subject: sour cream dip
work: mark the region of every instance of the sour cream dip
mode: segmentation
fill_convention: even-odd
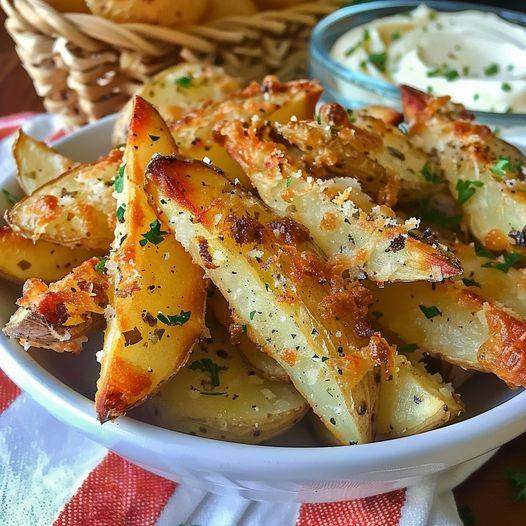
[[[503,113],[526,113],[526,28],[506,21],[494,14],[472,10],[452,13],[435,11],[422,4],[412,11],[376,20],[368,24],[356,27],[345,33],[336,41],[331,50],[331,57],[349,69],[362,72],[372,77],[396,84],[406,83],[433,94],[447,94],[470,109]],[[357,96],[366,102],[381,102],[370,92],[362,91]]]

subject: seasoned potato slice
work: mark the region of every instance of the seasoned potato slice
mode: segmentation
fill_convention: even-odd
[[[184,161],[174,156],[153,158],[148,167],[148,191],[178,239],[219,289],[235,313],[235,321],[252,340],[265,348],[285,370],[298,390],[341,441],[348,443],[367,442],[373,437],[371,421],[375,411],[377,388],[373,372],[376,365],[391,363],[392,350],[379,334],[373,334],[365,319],[369,297],[364,287],[357,282],[345,283],[337,272],[328,267],[311,241],[306,230],[291,219],[276,216],[255,197],[239,189],[209,165],[198,161]]]
[[[409,281],[422,280],[437,281],[460,273],[460,266],[452,254],[448,253],[438,244],[427,245],[413,229],[418,225],[414,221],[404,224],[396,220],[394,212],[387,207],[377,207],[363,191],[355,179],[328,175],[329,179],[315,179],[310,174],[325,161],[320,160],[324,143],[332,139],[332,132],[312,121],[292,122],[286,126],[278,125],[251,126],[247,129],[243,122],[225,122],[218,130],[218,140],[222,140],[231,154],[243,167],[267,205],[280,214],[290,213],[293,218],[308,228],[311,236],[324,252],[343,268],[355,272],[357,268],[364,271],[370,279],[377,281]],[[286,147],[293,139],[293,131],[299,127],[300,132],[295,135],[311,136],[308,141],[295,141],[295,145],[308,151],[308,142],[315,142],[320,155],[298,155]],[[329,162],[332,157],[331,151],[324,152]],[[338,144],[339,151],[344,151],[344,144]],[[290,133],[282,135],[287,126]]]
[[[58,352],[70,352],[77,353],[81,351],[83,342],[87,340],[86,335],[90,330],[101,325],[103,321],[103,314],[108,302],[108,282],[99,258],[92,258],[74,269],[62,279],[47,286],[41,279],[32,278],[25,283],[23,296],[16,302],[20,307],[13,315],[3,330],[8,337],[16,339],[26,347],[48,348]]]
[[[402,355],[396,355],[395,360],[395,370],[391,379],[383,381],[380,388],[379,403],[379,411],[377,416],[375,440],[382,440],[412,435],[440,427],[452,421],[462,412],[463,408],[458,396],[454,394],[450,387],[441,382],[439,375],[432,375],[426,371],[424,367],[419,365],[414,365]],[[326,445],[341,445],[326,427],[321,427],[318,418],[313,423],[318,436]]]
[[[411,125],[410,131],[412,140],[428,152],[436,152],[452,192],[461,206],[464,219],[473,235],[488,249],[497,251],[516,250],[523,252],[526,246],[525,230],[526,218],[526,184],[523,173],[525,159],[519,150],[496,137],[487,126],[474,123],[473,116],[460,105],[450,103],[449,97],[436,98],[409,87],[401,86],[401,92],[405,118]]]
[[[400,188],[398,195],[398,200],[405,203],[412,202],[431,196],[443,190],[445,185],[441,167],[434,158],[429,156],[421,149],[414,145],[410,137],[402,132],[397,126],[399,113],[387,108],[382,111],[379,106],[353,111],[349,118],[353,125],[352,129],[357,129],[365,130],[381,140],[375,143],[375,147],[367,150],[367,154],[375,161],[399,176]]]
[[[472,291],[479,292],[486,297],[490,298],[515,312],[522,317],[526,318],[526,274],[524,269],[516,269],[510,266],[509,255],[496,257],[491,252],[472,245],[468,245],[458,242],[452,246],[456,255],[460,260],[464,270],[463,276],[461,280],[465,286],[472,287]]]
[[[238,163],[213,138],[215,125],[225,120],[258,118],[285,123],[294,115],[298,118],[312,118],[315,106],[322,90],[316,81],[299,81],[280,83],[276,77],[267,76],[261,86],[253,81],[248,87],[221,100],[204,105],[201,109],[189,113],[170,126],[181,155],[198,160],[207,158],[224,171],[226,176],[232,181],[239,180],[246,188],[251,188],[251,183]]]
[[[134,103],[129,137],[124,156],[124,167],[115,181],[117,223],[113,248],[106,266],[114,286],[113,312],[108,316],[95,403],[98,416],[102,422],[117,417],[155,391],[160,384],[175,374],[185,361],[204,329],[205,284],[201,269],[193,264],[191,258],[169,233],[165,225],[159,221],[147,201],[143,186],[146,165],[153,155],[173,153],[176,147],[170,134],[159,114],[144,100],[137,96]]]
[[[244,360],[238,348],[230,342],[228,332],[210,319],[208,325],[212,336],[200,343],[192,353],[186,366],[151,399],[141,407],[140,412],[148,422],[171,429],[204,437],[246,443],[259,443],[285,432],[303,417],[309,408],[307,403],[290,384],[264,378]]]
[[[432,375],[427,372],[423,365],[414,365],[401,355],[397,355],[395,361],[395,372],[391,380],[383,381],[380,388],[379,407],[376,432],[376,439],[394,438],[411,435],[437,428],[455,419],[463,411],[463,406],[450,387],[441,382],[439,375]]]
[[[0,226],[0,251],[2,255],[0,259],[0,276],[15,282],[22,283],[29,278],[39,278],[45,282],[57,281],[63,277],[73,268],[94,255],[92,250],[80,248],[70,248],[40,240],[41,241],[34,242],[12,231],[12,228]]]
[[[182,63],[164,70],[143,84],[137,94],[155,106],[165,120],[180,118],[187,111],[200,108],[205,101],[220,99],[240,88],[240,84],[238,80],[226,74],[222,68],[210,65],[195,63]],[[125,143],[126,141],[132,106],[131,100],[121,112],[114,129],[113,140],[115,144]]]
[[[413,344],[439,358],[465,368],[494,373],[511,385],[526,386],[526,322],[514,314],[493,301],[474,292],[474,288],[465,286],[461,283],[446,282],[442,284],[415,283],[409,284],[389,284],[382,288],[371,287],[375,301],[372,308],[378,320],[378,325],[384,330],[393,332],[406,342]]]
[[[265,350],[265,348],[253,343],[249,338],[247,334],[243,334],[242,326],[234,322],[231,316],[228,304],[219,291],[215,289],[212,295],[208,296],[207,304],[212,311],[219,322],[231,332],[231,337],[235,342],[247,361],[263,376],[269,379],[290,382],[290,379],[284,369]]]
[[[21,200],[6,212],[6,220],[15,232],[34,240],[40,239],[71,247],[79,246],[84,248],[107,250],[113,238],[113,230],[115,222],[113,191],[112,182],[117,172],[122,156],[121,150],[113,150],[109,155],[91,164],[82,164],[72,168],[59,177],[39,188],[31,195]]]
[[[68,158],[63,156],[43,142],[36,140],[26,134],[20,129],[15,135],[12,152],[17,168],[17,180],[21,187],[27,195],[31,195],[34,191],[50,181],[56,178],[74,165],[74,161]]]

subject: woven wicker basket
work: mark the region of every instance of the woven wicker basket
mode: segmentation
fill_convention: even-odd
[[[59,13],[41,0],[0,0],[0,4],[7,15],[6,27],[16,44],[17,53],[33,81],[38,95],[42,97],[47,111],[62,115],[66,126],[72,128],[119,110],[144,79],[179,61],[203,61],[223,65],[228,72],[246,79],[258,79],[268,73],[274,73],[283,79],[304,76],[309,35],[312,27],[321,17],[341,6],[345,0],[322,0],[300,4],[285,10],[261,12],[247,17],[226,17],[207,25],[193,26],[178,30],[143,24],[119,24],[90,14],[70,13]]]

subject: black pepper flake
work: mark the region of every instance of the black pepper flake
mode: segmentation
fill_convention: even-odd
[[[526,226],[519,231],[520,230],[511,230],[508,235],[509,237],[515,241],[515,245],[517,246],[526,248]]]
[[[389,245],[385,250],[385,252],[393,252],[393,253],[397,252],[401,250],[405,247],[406,237],[404,234],[401,234],[392,239]]]
[[[331,417],[330,419],[330,423],[334,425],[336,425],[336,421],[334,417]]]
[[[422,399],[415,395],[414,396],[414,403],[416,404],[420,404],[422,401]]]

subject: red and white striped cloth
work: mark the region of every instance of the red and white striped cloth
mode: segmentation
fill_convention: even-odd
[[[221,526],[461,526],[451,489],[487,460],[489,454],[450,472],[424,480],[418,486],[364,499],[322,504],[284,504],[253,502],[239,497],[214,495],[203,490],[172,482],[150,473],[130,463],[57,420],[20,390],[0,370],[0,523],[12,526],[148,526],[152,525]],[[39,138],[57,137],[61,134],[57,121],[53,116],[24,113],[0,119],[0,170],[5,173],[13,168],[10,158],[10,134],[21,125],[30,134]]]

